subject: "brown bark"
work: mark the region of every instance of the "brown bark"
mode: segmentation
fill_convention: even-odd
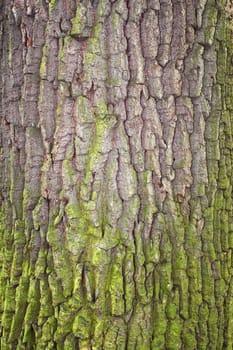
[[[0,184],[1,223],[0,290],[1,349],[156,349],[217,349],[233,349],[233,285],[232,262],[233,235],[232,208],[232,40],[230,28],[230,5],[224,1],[122,0],[91,0],[16,1],[4,0],[1,5],[0,32],[1,71],[0,90],[1,143]]]

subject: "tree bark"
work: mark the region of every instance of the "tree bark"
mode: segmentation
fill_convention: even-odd
[[[225,1],[201,0],[115,0],[60,0],[16,1],[3,0],[0,6],[1,97],[0,110],[1,123],[0,202],[1,206],[0,247],[0,279],[1,349],[107,349],[171,350],[184,349],[233,349],[233,274],[232,263],[233,233],[232,192],[232,106],[233,91],[232,68],[232,33],[230,27],[230,6]]]

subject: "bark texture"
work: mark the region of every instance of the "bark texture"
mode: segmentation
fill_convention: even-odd
[[[232,37],[227,25],[225,1],[201,0],[111,0],[51,0],[3,1],[0,6],[1,99],[0,106],[1,128],[0,137],[0,202],[1,206],[0,249],[0,290],[1,350],[18,349],[35,349],[176,350],[233,349],[233,279],[232,146],[233,81],[232,76]]]

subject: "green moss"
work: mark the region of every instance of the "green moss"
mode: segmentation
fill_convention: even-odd
[[[199,308],[202,302],[201,287],[201,280],[200,276],[198,276],[198,272],[200,275],[200,271],[198,270],[197,269],[196,275],[197,277],[189,279],[189,290],[191,291],[189,297],[189,311],[190,319],[194,320],[193,321],[193,322],[197,322],[199,317]]]
[[[48,228],[47,236],[47,240],[50,245],[54,248],[58,248],[62,246],[62,243],[60,238],[59,237],[59,230],[55,228],[51,223]],[[58,219],[55,219],[55,220],[57,224]]]
[[[145,256],[147,263],[147,269],[149,272],[152,267],[153,270],[154,263],[155,264],[159,262],[160,252],[159,248],[160,242],[159,238],[155,236],[152,240],[149,240],[144,243],[145,248]],[[151,266],[151,268],[149,267]]]
[[[176,320],[173,320],[168,323],[168,325],[166,335],[166,349],[169,350],[174,350],[181,349],[182,345],[181,339],[182,323],[179,319],[178,317]]]
[[[22,220],[16,220],[15,224],[14,233],[14,242],[15,246],[20,245],[24,245],[26,243],[25,228],[25,222]]]
[[[53,335],[57,327],[57,321],[55,317],[53,316],[49,316],[43,324],[42,329],[42,334],[41,341],[45,344],[53,339]],[[46,350],[48,347],[47,346],[46,344]],[[53,349],[52,347],[51,349]]]
[[[37,320],[37,317],[39,313],[40,305],[40,301],[39,303],[40,298],[39,281],[35,279],[31,279],[30,282],[29,286],[28,295],[27,299],[28,305],[26,312],[25,319],[25,323],[31,324]]]
[[[228,239],[229,247],[231,249],[233,249],[233,231],[232,224],[231,222],[231,226]]]
[[[216,211],[222,209],[223,209],[224,205],[223,191],[222,190],[218,190],[215,195],[214,202],[214,206]]]
[[[24,255],[23,254],[23,247],[21,246],[15,246],[15,249],[12,263],[11,268],[11,283],[15,285],[16,284],[18,284],[19,279],[22,273],[22,267]]]
[[[72,176],[77,174],[77,170],[76,172],[75,169],[74,169],[71,161],[68,157],[69,157],[69,154],[67,154],[66,158],[63,162],[62,167],[62,176],[65,178],[69,178],[71,177],[72,179]]]
[[[204,350],[207,348],[208,348],[208,341],[209,343],[208,334],[207,321],[209,313],[208,306],[205,302],[204,304],[202,304],[199,310],[199,323],[198,336],[199,342],[198,340],[198,345],[199,349]]]
[[[33,347],[35,343],[35,333],[31,324],[27,325],[27,323],[24,328],[23,340],[22,341],[23,343],[27,343],[28,346],[32,348],[33,348]]]
[[[177,318],[179,311],[179,294],[178,290],[175,290],[175,291],[169,299],[170,299],[167,304],[166,307],[166,315],[169,321],[170,320],[175,320]]]
[[[225,309],[224,309],[226,317],[225,322],[225,330],[224,334],[225,338],[225,342],[223,343],[227,344],[227,350],[229,349],[230,350],[232,346],[233,342],[232,336],[233,332],[233,322],[232,318],[233,310],[233,281],[232,278],[229,287],[229,299],[228,297],[226,302],[225,300]]]
[[[52,8],[54,8],[57,1],[58,0],[50,0],[49,3],[49,9],[50,11],[54,9]]]
[[[152,348],[158,350],[164,350],[165,348],[165,337],[162,335],[157,335],[153,338],[152,343]]]
[[[155,307],[154,322],[154,335],[153,344],[155,349],[161,349],[161,350],[166,348],[165,343],[165,335],[167,327],[167,323],[168,321],[165,312],[165,306],[164,302],[162,303],[156,303]]]
[[[203,295],[203,300],[204,300],[210,304],[213,302],[214,298],[214,282],[212,274],[211,266],[209,261],[208,258],[204,257],[203,256],[202,265],[202,285],[203,285],[202,289]]]
[[[60,249],[53,250],[53,256],[54,268],[58,278],[61,282],[63,289],[63,291],[64,297],[68,297],[72,294],[73,286],[73,271],[70,258],[69,256],[69,252],[61,247]]]
[[[184,271],[181,270],[179,275],[179,279],[180,297],[180,308],[179,313],[183,320],[184,319],[188,319],[189,317],[189,281],[187,277],[186,271],[182,270]]]
[[[87,51],[85,54],[85,62],[87,65],[91,65],[95,62],[96,56],[95,54],[90,51]]]
[[[91,123],[95,121],[95,116],[93,112],[94,112],[89,100],[85,97],[83,96],[79,96],[76,101],[75,108],[75,114],[80,118],[81,122],[85,123]]]
[[[98,38],[100,37],[103,27],[103,23],[102,25],[101,21],[97,23],[96,23],[93,29],[93,37]]]
[[[96,348],[101,348],[101,344],[106,349],[110,349],[112,347],[113,343],[115,347],[121,349],[126,349],[127,345],[126,344],[126,336],[127,330],[126,323],[121,319],[119,318],[111,322],[109,318],[106,323],[105,321],[103,324],[103,329],[102,338],[104,334],[104,338],[102,342],[102,344],[100,341],[98,347],[96,343]],[[101,337],[100,340],[101,341]]]
[[[43,319],[51,316],[54,314],[54,310],[52,304],[52,296],[48,283],[49,282],[45,279],[41,279],[40,282],[40,305],[41,305],[38,319],[39,325],[41,320],[42,323],[43,321]]]
[[[108,133],[110,129],[115,123],[115,116],[109,115],[108,110],[106,103],[103,101],[99,103],[96,113],[97,116],[93,130],[92,143],[89,150],[89,157],[88,162],[86,166],[86,174],[85,179],[83,184],[84,188],[81,187],[81,195],[82,197],[82,192],[89,183],[92,177],[92,172],[96,167],[98,160],[101,156],[101,152],[103,149],[105,138]]]
[[[62,285],[61,280],[58,279],[55,273],[51,273],[48,277],[49,286],[52,294],[52,299],[53,305],[54,307],[64,302],[65,301],[65,297],[64,297]]]
[[[188,350],[193,350],[197,349],[197,341],[195,331],[196,333],[196,325],[193,319],[192,318],[189,320],[185,320],[182,330],[182,340],[184,344],[185,348],[190,349]]]
[[[8,278],[10,274],[11,264],[11,263],[13,259],[13,250],[12,248],[8,249],[6,242],[4,242],[5,246],[4,253],[4,259],[3,263],[1,267],[1,277],[4,278]]]
[[[83,22],[85,18],[85,16],[83,20],[83,16],[85,9],[81,3],[77,3],[77,7],[75,16],[72,20],[72,26],[71,35],[81,35],[83,28],[84,23]]]
[[[216,348],[217,345],[219,322],[218,312],[216,308],[215,307],[211,307],[210,309],[208,321],[208,328],[210,343],[212,348]]]
[[[74,338],[73,334],[69,334],[65,339],[64,344],[64,348],[60,350],[66,349],[67,350],[71,350],[75,349],[76,345],[75,336]]]
[[[72,330],[74,335],[82,340],[88,339],[91,335],[93,332],[94,322],[95,318],[92,310],[88,308],[83,307],[78,313],[74,320]]]
[[[36,278],[40,279],[44,278],[45,272],[46,272],[47,262],[47,251],[44,249],[40,249],[37,261],[36,262],[35,270],[34,274]]]
[[[25,187],[23,193],[23,205],[24,211],[27,207],[27,205],[30,199],[31,192],[30,189]]]
[[[179,205],[175,202],[171,201],[169,204],[172,215],[167,219],[168,223],[167,222],[169,229],[168,231],[169,237],[175,249],[177,247],[182,247],[184,243],[185,231],[186,222],[185,224],[185,218],[181,215]]]
[[[175,248],[173,251],[173,261],[172,259],[173,266],[176,271],[180,271],[181,270],[186,271],[187,265],[187,258],[185,253],[181,246],[176,250]]]
[[[88,39],[86,52],[85,55],[88,54],[89,56],[89,62],[93,64],[95,62],[90,62],[90,57],[91,59],[90,52],[93,56],[91,57],[94,58],[94,55],[99,55],[101,53],[100,50],[100,39],[94,35],[94,36]]]
[[[98,3],[97,11],[97,15],[99,19],[100,18],[104,16],[106,7],[107,7],[108,3],[106,0],[104,0]]]
[[[108,113],[109,114],[107,106],[104,100],[100,100],[98,103],[98,107],[97,111],[98,117],[102,119],[107,117]]]
[[[123,271],[124,285],[123,285],[125,304],[125,312],[130,312],[132,309],[136,294],[136,292],[134,282],[134,272],[135,274],[134,266],[133,255],[131,251],[127,249],[126,252],[123,263]]]
[[[90,38],[88,38],[87,42],[87,46],[84,53],[84,59],[87,66],[94,66],[95,62],[98,57],[97,55],[101,54],[100,53],[100,39],[99,39],[102,29],[102,25],[101,23],[97,23],[94,27],[92,31],[92,34]],[[90,115],[90,111],[89,113],[86,115]]]
[[[16,300],[15,299],[15,295],[16,289],[15,291],[15,286],[9,285],[9,283],[6,287],[5,292],[4,309],[4,311],[13,312],[15,311]]]
[[[111,281],[109,286],[109,290],[111,297],[111,314],[117,316],[124,314],[124,301],[123,297],[124,291],[123,287],[122,270],[121,264],[113,263],[112,266],[111,273],[110,271]]]
[[[67,335],[72,333],[72,327],[75,315],[76,314],[72,313],[67,303],[65,303],[61,305],[59,309],[59,316],[57,322],[56,332],[55,333],[54,338],[57,342],[61,342]]]
[[[161,238],[160,245],[160,262],[161,264],[170,262],[171,260],[171,255],[172,249],[171,245],[167,232],[163,232],[163,234]]]
[[[228,251],[229,249],[229,245],[228,241],[229,235],[229,224],[228,219],[229,221],[228,215],[229,214],[224,211],[221,214],[221,246],[223,251]]]
[[[149,308],[146,306],[142,307],[139,303],[135,303],[135,306],[134,311],[130,320],[128,327],[128,331],[127,348],[130,349],[141,349],[145,350],[150,348],[150,340],[152,335],[151,331],[152,330],[147,328],[147,323],[145,318],[150,312],[150,306]]]
[[[65,208],[66,213],[69,219],[79,218],[80,216],[80,210],[78,205],[70,203],[68,203]]]
[[[29,284],[29,279],[24,277],[21,277],[19,286],[18,287],[16,293],[16,308],[14,316],[12,321],[10,335],[8,340],[12,341],[16,340],[19,336],[21,332],[27,304],[27,296]]]

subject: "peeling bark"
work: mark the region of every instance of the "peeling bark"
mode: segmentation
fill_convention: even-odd
[[[232,263],[233,236],[232,193],[232,100],[233,96],[231,11],[230,2],[206,0],[199,1],[145,0],[92,1],[88,0],[16,1],[4,0],[0,5],[0,50],[1,54],[0,105],[1,129],[0,152],[0,221],[0,293],[1,349],[168,349],[233,349],[233,286]]]

